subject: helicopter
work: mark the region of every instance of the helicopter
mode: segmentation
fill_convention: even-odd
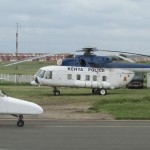
[[[60,95],[60,91],[56,87],[61,87],[92,88],[92,93],[95,94],[106,95],[107,93],[107,89],[112,89],[119,88],[125,86],[133,79],[135,72],[150,72],[150,65],[127,62],[114,62],[110,57],[106,56],[98,56],[94,54],[95,51],[116,52],[130,54],[138,55],[142,56],[146,56],[148,55],[144,55],[135,53],[124,52],[118,51],[103,50],[99,50],[95,48],[82,48],[84,49],[77,51],[80,52],[84,52],[84,54],[82,55],[78,55],[74,56],[74,55],[68,58],[58,60],[57,63],[58,66],[49,66],[41,68],[39,70],[34,76],[34,80],[30,83],[33,85],[43,85],[52,86],[54,95]]]
[[[135,74],[135,72],[150,72],[150,65],[142,64],[127,62],[114,62],[110,57],[106,56],[98,56],[94,54],[93,53],[93,52],[98,51],[104,51],[111,52],[108,50],[99,50],[95,48],[82,48],[84,49],[77,51],[80,52],[84,52],[84,54],[58,60],[57,63],[58,66],[49,66],[41,68],[39,70],[34,76],[34,80],[30,83],[33,85],[43,85],[52,86],[54,95],[60,95],[60,91],[56,88],[59,87],[63,87],[92,88],[92,93],[95,94],[106,95],[107,93],[107,89],[111,89],[120,88],[127,85],[133,78]],[[122,53],[135,54],[135,53],[122,52]],[[137,55],[147,56],[148,55],[136,54]],[[113,52],[121,52],[119,51],[110,51]]]

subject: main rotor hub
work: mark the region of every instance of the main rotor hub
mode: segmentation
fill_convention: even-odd
[[[84,52],[84,55],[92,55],[94,51],[98,51],[95,47],[91,48],[90,47],[88,48],[84,48],[81,50],[76,51],[79,52]]]

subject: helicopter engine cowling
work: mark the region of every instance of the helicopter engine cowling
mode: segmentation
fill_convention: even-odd
[[[88,67],[104,67],[106,63],[107,64],[112,62],[112,61],[109,57],[103,56],[89,55],[91,56],[80,55],[75,56],[77,57],[69,58],[60,59],[57,61],[57,65],[62,66],[73,66]]]
[[[85,59],[80,59],[80,65],[83,67],[85,67],[87,64]]]

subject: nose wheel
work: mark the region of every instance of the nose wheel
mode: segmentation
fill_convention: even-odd
[[[59,96],[60,95],[60,91],[55,87],[53,91],[53,93],[55,96]]]
[[[24,126],[23,115],[19,115],[19,118],[17,124],[18,127],[23,127]]]

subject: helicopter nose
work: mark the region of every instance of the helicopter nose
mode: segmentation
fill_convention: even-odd
[[[34,79],[31,83],[31,85],[39,85],[39,83],[37,78],[36,76],[35,81]]]
[[[38,85],[38,83],[34,81],[31,81],[31,85]]]

